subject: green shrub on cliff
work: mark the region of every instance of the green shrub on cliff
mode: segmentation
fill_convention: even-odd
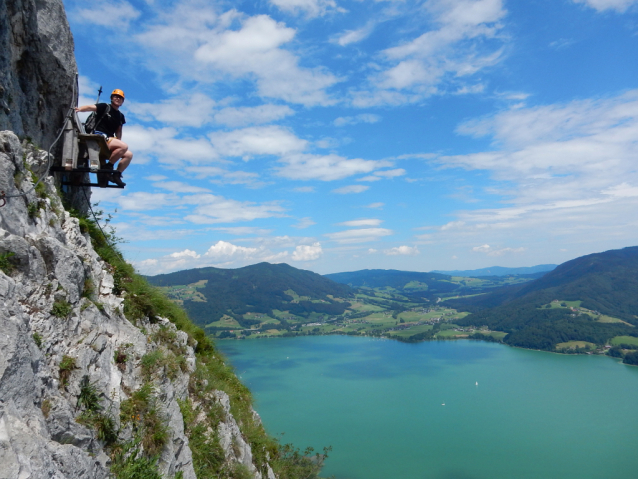
[[[66,386],[71,373],[76,367],[76,358],[66,355],[64,355],[60,363],[59,367],[59,371],[60,385],[62,386]]]
[[[122,446],[118,454],[113,457],[111,469],[117,479],[163,479],[157,467],[158,457],[154,456],[150,457],[142,453],[140,445],[141,439],[137,437]]]
[[[99,393],[95,384],[90,382],[88,375],[85,375],[82,379],[80,385],[80,393],[77,400],[76,407],[83,408],[88,411],[97,412],[102,409],[100,402]]]
[[[0,254],[0,270],[7,275],[11,275],[15,271],[16,267],[15,261],[13,258],[15,257],[15,253],[11,252],[7,252]]]
[[[178,329],[187,333],[189,345],[194,346],[196,357],[195,371],[191,374],[188,399],[180,402],[185,429],[193,456],[193,465],[198,478],[241,478],[247,471],[227,463],[216,432],[219,422],[225,419],[223,409],[214,393],[216,389],[229,395],[231,412],[239,425],[243,436],[251,447],[255,465],[265,477],[268,462],[280,479],[315,479],[328,452],[310,457],[311,449],[302,452],[289,444],[283,445],[267,434],[260,420],[253,414],[251,394],[247,387],[240,382],[234,371],[201,328],[192,323],[183,309],[171,301],[162,291],[151,285],[127,263],[115,245],[119,241],[112,229],[102,230],[96,221],[71,212],[79,221],[82,232],[88,234],[95,250],[109,266],[114,278],[114,294],[124,295],[124,314],[134,324],[146,316],[153,324],[160,317],[169,319]],[[167,439],[167,430],[157,409],[152,407],[152,387],[150,381],[121,405],[121,424],[133,421],[140,432],[133,441],[114,449],[112,470],[118,479],[143,478],[156,479],[157,475],[157,454]],[[149,353],[142,358],[142,366],[148,381],[162,368],[170,376],[187,367],[183,347],[178,344],[175,332],[161,328],[148,338],[160,344],[162,348]],[[140,452],[141,444],[145,453]]]
[[[59,318],[65,318],[69,316],[73,309],[73,307],[70,303],[65,300],[56,300],[53,305],[51,310],[51,314]]]

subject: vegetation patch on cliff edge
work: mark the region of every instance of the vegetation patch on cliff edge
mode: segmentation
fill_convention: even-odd
[[[95,250],[108,265],[114,278],[114,293],[124,295],[124,314],[135,325],[145,316],[154,324],[160,317],[169,319],[178,329],[187,333],[189,345],[194,346],[196,357],[195,371],[191,375],[188,399],[180,404],[193,456],[193,462],[198,478],[240,478],[245,471],[226,461],[217,436],[218,425],[222,419],[221,406],[212,391],[219,390],[229,395],[231,410],[244,437],[251,447],[255,466],[266,476],[268,463],[280,479],[307,479],[316,478],[329,449],[325,449],[323,455],[309,456],[313,449],[300,450],[289,444],[283,445],[276,439],[268,435],[252,408],[252,397],[248,388],[240,382],[234,371],[203,330],[192,323],[183,309],[169,299],[162,291],[151,285],[127,263],[115,245],[118,240],[112,228],[102,229],[97,221],[70,212],[79,220],[81,231],[88,234]],[[146,434],[118,448],[113,458],[113,470],[119,479],[130,477],[134,469],[154,466],[153,456],[160,450],[161,439],[150,437]],[[166,362],[166,357],[172,357],[179,369],[185,366],[183,352],[170,331],[161,329],[148,339],[161,343],[163,347],[141,358],[150,384],[153,375],[159,367],[172,368]],[[149,422],[140,429],[156,432],[161,431],[161,417],[153,413],[150,386],[145,385],[122,404],[122,421]],[[140,451],[139,444],[143,444],[144,455]],[[101,213],[97,212],[97,220],[101,220]],[[195,412],[193,404],[198,404]],[[199,420],[203,412],[204,420]]]

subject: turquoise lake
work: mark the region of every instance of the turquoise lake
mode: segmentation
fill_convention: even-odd
[[[638,368],[625,366],[610,358],[583,355],[573,356],[511,348],[503,345],[464,340],[407,344],[389,340],[342,336],[313,336],[309,337],[217,342],[219,347],[231,361],[243,381],[252,389],[256,408],[270,434],[286,433],[281,441],[294,443],[299,448],[333,446],[321,476],[343,479],[563,479],[638,478]]]

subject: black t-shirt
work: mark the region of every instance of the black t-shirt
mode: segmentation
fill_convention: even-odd
[[[97,109],[96,113],[98,121],[95,128],[95,131],[100,131],[106,134],[110,137],[115,137],[115,134],[120,127],[125,123],[125,118],[122,113],[111,106],[108,112],[105,114],[108,105],[105,103],[100,103],[96,105]]]

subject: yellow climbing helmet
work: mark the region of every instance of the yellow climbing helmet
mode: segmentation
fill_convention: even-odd
[[[120,97],[125,98],[125,96],[124,92],[120,89],[115,89],[111,94],[111,96],[115,95],[122,96]]]

